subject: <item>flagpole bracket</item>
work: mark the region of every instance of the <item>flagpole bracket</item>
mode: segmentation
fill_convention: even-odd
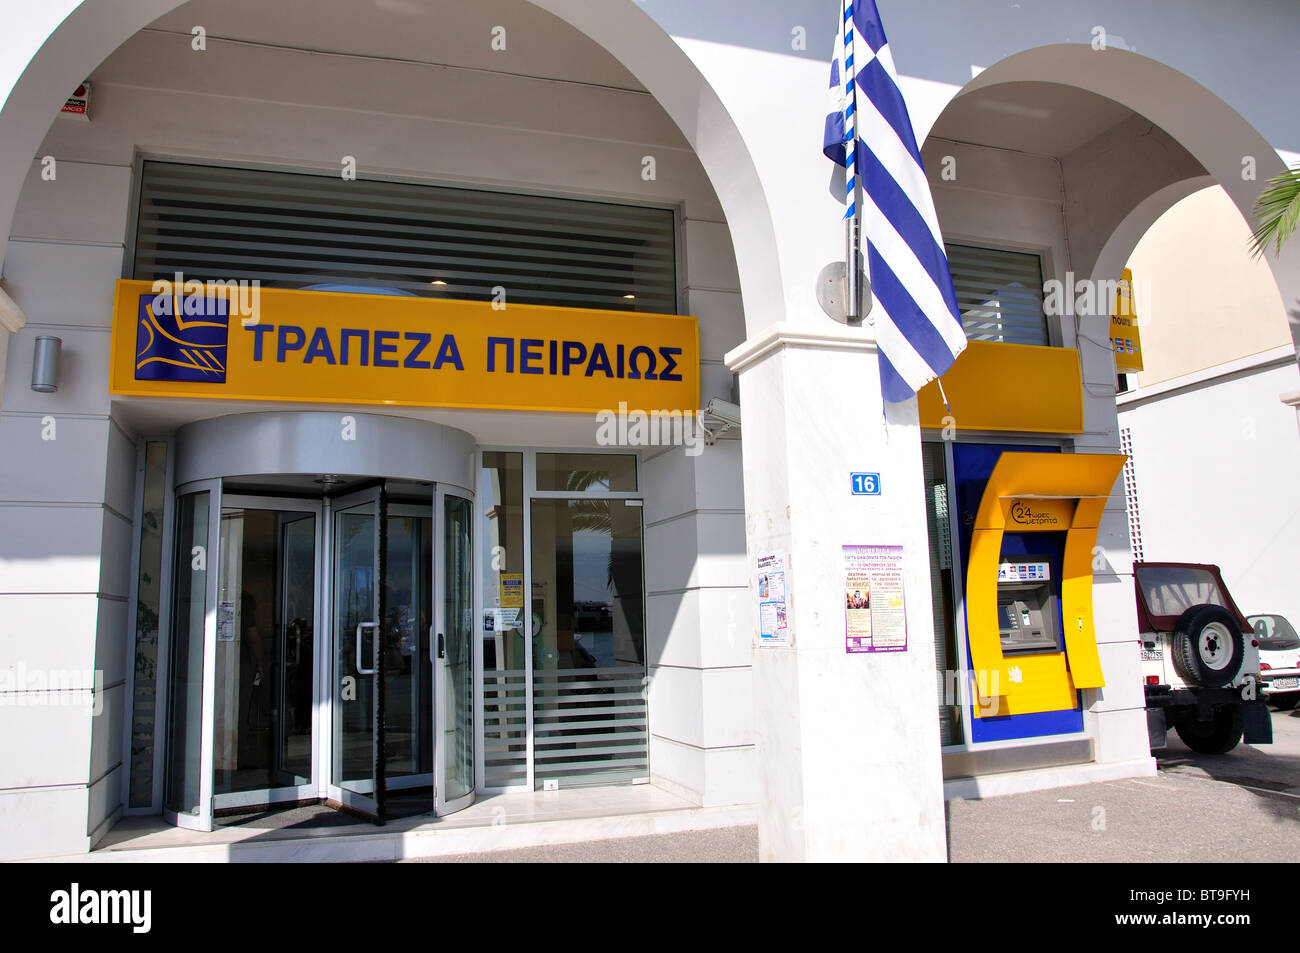
[[[859,287],[861,296],[858,316],[852,319],[848,317],[848,296],[846,263],[842,261],[834,261],[825,266],[818,275],[816,286],[817,299],[824,312],[835,321],[851,326],[860,326],[865,318],[872,311],[872,297],[870,283],[865,272],[864,263],[859,256]]]

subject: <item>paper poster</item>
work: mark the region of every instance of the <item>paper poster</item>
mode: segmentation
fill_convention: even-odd
[[[846,652],[850,654],[906,651],[907,647],[903,584],[903,546],[898,546],[842,545],[845,577]]]
[[[787,558],[784,552],[760,553],[757,564],[757,581],[759,608],[759,643],[767,645],[791,645],[791,630],[789,625],[787,599]]]
[[[500,602],[502,607],[520,609],[524,606],[523,595],[523,573],[502,573],[500,580],[501,597]]]
[[[517,608],[490,608],[485,611],[484,630],[488,632],[499,633],[507,632],[519,626],[520,615],[522,610]]]
[[[221,601],[218,606],[217,627],[217,642],[234,642],[235,601]]]

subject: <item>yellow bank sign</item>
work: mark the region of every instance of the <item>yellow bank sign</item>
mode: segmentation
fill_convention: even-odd
[[[1011,498],[1003,501],[1007,531],[1019,532],[1050,531],[1066,530],[1070,527],[1076,503],[1072,500],[1025,498]]]
[[[699,408],[698,329],[694,317],[380,295],[258,288],[251,296],[237,287],[122,280],[117,283],[112,340],[111,393],[138,396],[472,408],[593,413],[622,403],[649,411],[693,413]]]
[[[1111,317],[1110,336],[1116,356],[1117,373],[1143,371],[1143,363],[1139,325],[1141,320],[1137,314],[1133,291],[1133,280],[1131,270],[1124,268],[1117,288],[1115,304]]]

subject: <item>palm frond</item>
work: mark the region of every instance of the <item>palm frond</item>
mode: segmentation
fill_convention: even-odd
[[[1260,196],[1254,208],[1256,223],[1252,231],[1250,246],[1253,257],[1257,259],[1268,251],[1270,244],[1279,253],[1283,243],[1291,237],[1300,223],[1300,168],[1296,168],[1270,179],[1268,186]]]

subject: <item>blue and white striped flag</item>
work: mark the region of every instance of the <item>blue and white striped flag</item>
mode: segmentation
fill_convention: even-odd
[[[843,0],[842,18],[831,69],[831,107],[826,118],[823,153],[847,169],[851,156],[864,193],[861,210],[874,303],[873,312],[880,358],[883,399],[892,403],[906,400],[929,381],[944,374],[967,344],[931,194],[889,47],[874,0]],[[851,216],[854,195],[849,192],[846,218]]]

